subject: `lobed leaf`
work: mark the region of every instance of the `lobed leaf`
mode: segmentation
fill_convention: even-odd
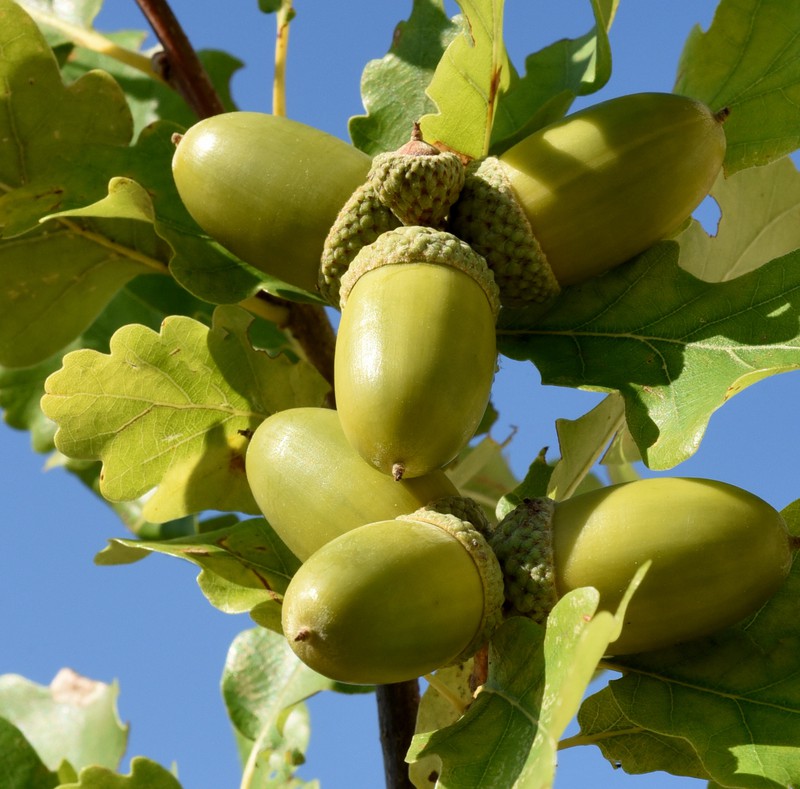
[[[681,57],[674,91],[702,100],[716,111],[726,107],[732,110],[724,128],[728,143],[724,169],[730,174],[745,168],[766,164],[800,147],[800,4],[783,0],[721,0],[709,30],[705,33],[697,26],[690,34]]]
[[[265,520],[260,518],[247,520],[209,531],[156,541],[112,539],[108,548],[95,556],[95,562],[102,565],[117,564],[139,559],[149,551],[187,560],[201,568],[197,583],[211,604],[227,613],[244,613],[260,605],[263,619],[269,616],[269,626],[280,633],[280,607],[283,594],[292,576],[301,564],[279,538]]]
[[[632,582],[616,614],[596,610],[599,600],[597,591],[588,587],[566,594],[550,612],[546,629],[523,617],[514,617],[506,621],[490,641],[489,677],[465,715],[456,723],[444,729],[415,736],[408,754],[409,762],[436,754],[443,766],[437,785],[445,789],[480,786],[552,786],[558,740],[578,708],[583,694],[609,644],[619,636],[627,603],[644,574],[642,567]]]
[[[522,77],[512,67],[508,86],[499,96],[491,137],[490,152],[497,155],[526,136],[562,117],[577,96],[590,94],[599,90],[607,83],[611,75],[611,51],[608,35],[618,4],[618,0],[590,0],[595,20],[595,26],[584,35],[576,39],[562,39],[527,57],[525,61],[525,72]]]
[[[414,0],[410,17],[396,27],[389,52],[383,58],[369,61],[364,68],[361,80],[361,95],[366,114],[352,117],[349,122],[349,132],[354,145],[371,155],[399,148],[409,139],[413,123],[436,108],[425,93],[443,52],[461,29],[458,19],[450,20],[445,13],[443,0]]]
[[[9,721],[0,716],[0,773],[3,777],[5,789],[54,789],[61,784],[58,774],[49,770],[20,730]]]
[[[644,461],[652,468],[671,468],[690,456],[698,447],[711,414],[737,392],[759,379],[800,366],[800,346],[797,297],[800,292],[800,249],[737,279],[720,283],[704,283],[676,266],[680,248],[675,242],[661,242],[630,263],[580,285],[566,289],[553,308],[539,320],[518,312],[501,316],[498,339],[501,352],[516,359],[529,359],[539,367],[543,383],[619,391],[625,400],[626,420]]]
[[[83,677],[68,669],[61,669],[49,686],[41,686],[21,676],[10,674],[0,676],[0,716],[20,730],[46,766],[54,772],[65,759],[77,770],[93,764],[116,769],[124,754],[127,746],[128,727],[120,722],[117,711],[118,685],[110,685]]]
[[[800,594],[800,557],[795,553],[793,569],[785,584],[759,611],[740,624],[711,637],[669,649],[611,661],[608,666],[625,674],[585,701],[579,715],[581,743],[596,742],[607,758],[631,774],[660,770],[711,780],[722,786],[768,789],[797,785],[800,781],[800,755],[796,746],[800,738],[800,624],[797,617],[797,601]],[[793,533],[800,533],[800,509],[795,505],[782,512]]]
[[[800,175],[791,159],[782,158],[762,167],[742,170],[727,178],[719,177],[710,193],[722,212],[715,236],[709,236],[695,220],[678,238],[681,247],[679,264],[686,270],[705,281],[726,281],[753,271],[771,260],[800,248]]]
[[[561,454],[561,458],[555,465],[549,481],[547,492],[548,497],[558,501],[571,497],[577,490],[601,456],[604,449],[614,437],[624,426],[624,402],[620,396],[615,393],[608,396],[585,415],[576,420],[556,419],[556,427]]]
[[[427,92],[436,105],[439,113],[425,115],[420,121],[424,138],[430,143],[440,145],[471,158],[480,158],[488,152],[491,132],[500,93],[508,88],[511,68],[502,38],[503,0],[460,0],[459,4],[464,14],[466,23],[464,31],[454,38],[445,51],[435,71]]]
[[[102,767],[87,767],[81,771],[76,782],[63,783],[57,789],[181,789],[181,785],[172,773],[156,763],[141,756],[132,758],[130,763],[131,771],[127,775],[121,775]]]
[[[294,364],[282,355],[274,358],[253,349],[246,334],[252,320],[239,308],[219,307],[211,328],[182,316],[166,318],[159,334],[141,326],[127,325],[112,335],[109,355],[90,350],[75,351],[65,356],[63,368],[48,378],[42,405],[44,413],[59,425],[54,441],[62,454],[79,459],[99,459],[104,462],[99,488],[110,501],[132,500],[151,492],[142,514],[153,522],[162,522],[207,509],[258,513],[244,474],[244,459],[249,433],[269,414],[288,407],[321,404],[328,387],[319,374],[305,362]]]

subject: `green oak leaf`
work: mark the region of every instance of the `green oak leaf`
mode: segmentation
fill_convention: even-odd
[[[249,433],[272,412],[300,405],[320,405],[328,388],[321,376],[305,362],[292,363],[285,355],[274,357],[253,349],[246,334],[252,320],[242,309],[222,306],[216,310],[212,328],[182,316],[168,317],[158,334],[143,326],[127,325],[112,335],[109,355],[86,349],[67,354],[62,369],[47,379],[42,411],[60,426],[54,439],[58,450],[72,458],[104,461],[99,490],[111,501],[131,500],[151,492],[142,514],[149,520],[160,523],[207,509],[258,513],[244,474],[244,459]]]
[[[473,692],[471,687],[473,660],[437,670],[435,675],[426,677],[429,685],[420,700],[416,721],[415,734],[435,731],[456,723],[473,700]],[[436,754],[417,758],[409,767],[409,777],[413,785],[421,789],[429,789],[433,783],[431,776],[438,776],[441,771],[441,760]]]
[[[288,645],[284,635],[260,628],[252,628],[242,632],[233,641],[227,655],[221,681],[222,695],[233,726],[239,733],[252,742],[256,742],[264,730],[278,725],[283,711],[323,690],[333,689],[336,683],[315,672],[300,661]]]
[[[14,724],[24,735],[47,767],[55,771],[65,759],[77,770],[93,764],[116,769],[127,748],[128,727],[119,720],[116,703],[119,690],[116,683],[110,685],[81,676],[70,669],[61,669],[48,686],[42,686],[20,676],[11,674],[0,676],[0,717]]]
[[[574,744],[597,744],[607,758],[631,774],[660,770],[670,773],[714,780],[719,786],[770,789],[800,785],[800,625],[797,615],[797,602],[800,597],[800,556],[795,550],[794,565],[786,583],[758,612],[739,624],[716,635],[670,649],[607,661],[603,664],[624,674],[585,701],[578,717],[582,732],[574,738]],[[800,507],[797,501],[781,513],[794,534],[800,534]]]
[[[693,221],[678,239],[681,246],[680,266],[705,281],[724,281],[743,275],[780,256],[800,248],[800,175],[791,159],[782,158],[762,167],[742,170],[727,178],[719,177],[710,194],[718,204],[722,213],[716,234],[710,237],[698,222]]]
[[[609,395],[590,411],[576,420],[556,419],[556,429],[562,458],[555,465],[548,484],[547,496],[558,502],[571,497],[586,478],[612,439],[625,425],[624,401],[618,394],[614,393]]]
[[[286,547],[265,520],[258,517],[201,533],[154,541],[117,539],[110,540],[110,546],[95,557],[95,562],[101,566],[136,561],[149,551],[186,560],[202,569],[197,582],[210,603],[224,612],[233,614],[247,612],[257,606],[262,606],[262,614],[270,616],[270,626],[280,632],[280,605],[283,594],[292,576],[300,566],[300,562]]]
[[[716,111],[728,106],[731,113],[725,124],[727,143],[725,170],[729,175],[743,168],[766,164],[800,147],[800,4],[783,0],[721,0],[708,32],[695,27],[688,38],[680,60],[674,91],[702,100]]]
[[[620,0],[590,0],[595,20],[595,26],[584,35],[574,39],[562,39],[527,57],[525,61],[525,75],[520,77],[513,68],[507,89],[500,93],[491,136],[490,153],[497,155],[518,141],[542,127],[562,117],[577,96],[588,95],[601,89],[611,77],[611,51],[608,34]]]
[[[317,786],[316,781],[306,785],[294,776],[295,768],[304,762],[310,732],[307,709],[302,701],[321,691],[334,689],[335,683],[311,670],[295,656],[282,634],[256,628],[239,633],[230,647],[223,672],[221,687],[224,701],[236,734],[244,767],[243,785],[276,789],[283,787]]]
[[[34,366],[14,369],[0,367],[0,407],[5,409],[4,418],[11,427],[31,431],[33,449],[38,452],[49,452],[54,448],[53,437],[55,426],[41,411],[40,404],[46,378],[61,367],[63,354],[84,347],[106,352],[110,338],[116,330],[130,323],[142,324],[156,330],[167,315],[189,315],[210,325],[212,306],[195,299],[171,279],[162,277],[142,276],[134,279],[118,292],[90,327],[66,347]],[[259,346],[277,352],[287,347],[287,339],[274,325],[258,320],[258,335],[263,344]]]
[[[546,496],[550,478],[553,472],[553,465],[549,464],[546,459],[547,447],[544,447],[530,464],[524,479],[512,490],[499,498],[496,508],[496,517],[498,521],[502,519],[526,499],[538,498]]]
[[[76,46],[62,69],[62,76],[69,82],[96,68],[111,74],[125,93],[133,117],[135,137],[148,125],[158,120],[167,120],[187,128],[197,121],[197,117],[178,93],[152,76],[111,56]],[[232,78],[243,65],[242,61],[225,52],[214,50],[200,50],[197,54],[223,104],[226,111],[234,111],[236,107],[232,98],[230,88]],[[139,51],[141,42],[147,37],[144,31],[130,31],[122,33],[105,34],[110,41],[134,51]]]
[[[425,93],[443,52],[461,29],[458,19],[450,20],[445,13],[443,0],[414,0],[409,20],[398,23],[388,54],[382,58],[369,61],[364,69],[361,80],[361,93],[366,115],[352,117],[349,122],[349,132],[354,145],[371,155],[399,148],[409,139],[413,123],[427,113],[435,111],[434,105]]]
[[[679,464],[697,449],[712,413],[740,390],[768,376],[800,367],[800,341],[797,316],[800,291],[800,250],[774,260],[752,272],[729,282],[705,283],[678,267],[679,244],[672,241],[659,243],[633,261],[599,277],[565,290],[552,309],[538,321],[518,311],[500,318],[498,341],[501,352],[516,359],[533,361],[541,372],[543,383],[620,392],[625,400],[626,421],[645,462],[650,468],[665,469]]]
[[[132,758],[130,764],[131,770],[128,774],[122,775],[103,767],[93,766],[81,770],[77,782],[63,783],[57,789],[181,789],[181,785],[172,773],[163,767],[152,761],[140,756]]]
[[[0,716],[0,774],[3,778],[4,789],[55,789],[61,782],[57,773],[49,770],[20,730],[9,721]]]
[[[578,709],[583,693],[593,677],[599,660],[620,633],[627,604],[646,571],[643,566],[634,578],[617,612],[597,611],[599,596],[596,590],[588,587],[570,592],[559,601],[549,615],[546,629],[523,617],[513,617],[504,623],[490,641],[489,676],[464,716],[447,728],[414,736],[407,759],[411,761],[434,754],[442,760],[442,770],[437,785],[443,789],[464,789],[477,786],[527,787],[552,785],[558,740]]]
[[[63,20],[79,27],[89,29],[103,5],[103,0],[70,0],[66,3],[59,0],[17,0],[21,5],[31,12],[40,12]]]
[[[470,158],[480,158],[488,152],[491,132],[499,95],[509,87],[511,68],[502,38],[503,0],[459,0],[466,22],[465,29],[451,41],[438,64],[427,91],[438,110],[437,114],[427,114],[420,119],[423,136],[429,143],[438,144]]]
[[[483,508],[492,523],[497,500],[516,486],[517,481],[503,453],[504,446],[489,436],[485,436],[480,442],[463,450],[456,460],[447,467],[447,473],[462,495],[472,498]]]
[[[71,224],[61,226],[53,232],[44,229],[0,243],[0,304],[5,318],[0,325],[0,363],[9,367],[26,367],[35,365],[53,355],[88,327],[117,292],[137,275],[153,270],[147,262],[120,252],[111,239],[97,236],[87,229]]]

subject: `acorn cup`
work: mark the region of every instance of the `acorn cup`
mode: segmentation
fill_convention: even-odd
[[[283,630],[292,649],[307,666],[332,679],[353,684],[385,684],[408,680],[471,657],[500,623],[503,598],[503,584],[499,566],[481,533],[469,522],[427,509],[393,520],[371,523],[337,537],[314,553],[294,575],[284,595],[282,618]]]
[[[361,248],[374,242],[380,235],[401,225],[442,227],[448,212],[457,198],[464,183],[465,170],[460,158],[456,154],[441,151],[423,140],[419,126],[415,122],[410,141],[397,150],[377,155],[373,160],[365,182],[353,193],[339,212],[326,238],[322,255],[318,283],[320,293],[335,307],[340,303],[340,280]]]
[[[547,499],[528,499],[506,516],[488,538],[504,573],[507,614],[529,616],[542,624],[558,598],[577,588],[592,586],[600,592],[600,609],[615,611],[637,569],[649,559],[652,563],[628,604],[621,636],[609,646],[609,654],[616,655],[649,651],[709,635],[741,620],[758,610],[780,587],[789,573],[793,543],[781,515],[764,501],[749,492],[721,482],[687,478],[656,478],[606,487],[557,503]]]
[[[279,411],[262,422],[251,437],[246,456],[246,473],[252,493],[264,516],[281,539],[300,560],[304,561],[320,547],[341,534],[371,522],[390,519],[413,512],[433,501],[457,496],[457,490],[443,471],[436,470],[427,475],[397,482],[364,461],[345,439],[337,413],[331,409],[305,407]]]
[[[364,182],[372,162],[369,156],[339,139],[314,128],[283,117],[250,112],[231,112],[203,119],[179,137],[172,165],[174,180],[185,207],[205,232],[247,263],[283,281],[316,293],[320,258],[326,236],[339,211],[357,187]]]
[[[341,298],[342,313],[335,350],[334,377],[338,411],[345,437],[364,459],[396,480],[425,475],[451,461],[473,436],[487,407],[497,361],[495,325],[499,305],[497,288],[484,260],[453,235],[425,227],[405,226],[386,233],[358,253],[342,281]]]
[[[496,278],[504,307],[548,302],[564,287],[600,274],[644,251],[657,241],[675,233],[707,195],[721,169],[727,146],[722,124],[729,111],[713,112],[701,102],[675,94],[643,93],[616,98],[575,113],[528,136],[499,156],[472,163],[459,199],[451,210],[449,229],[485,257]]]

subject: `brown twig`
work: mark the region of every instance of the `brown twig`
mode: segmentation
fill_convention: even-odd
[[[417,711],[420,701],[418,680],[410,681],[388,685],[381,685],[376,688],[380,736],[383,755],[386,789],[414,789],[408,774],[408,768],[405,757],[415,731]]]
[[[165,50],[154,61],[154,66],[169,85],[179,93],[199,118],[205,118],[224,112],[225,108],[207,73],[167,0],[135,0]]]

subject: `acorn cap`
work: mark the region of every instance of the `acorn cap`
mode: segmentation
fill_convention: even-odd
[[[453,514],[441,513],[426,508],[422,508],[409,515],[397,517],[398,521],[416,521],[439,527],[454,537],[460,542],[474,562],[480,578],[484,592],[484,605],[482,619],[474,637],[461,653],[449,665],[454,665],[472,657],[489,638],[501,623],[503,618],[504,586],[501,568],[495,555],[486,540],[472,523]]]
[[[501,520],[489,539],[489,543],[499,562],[505,582],[505,595],[510,614],[524,615],[543,625],[558,598],[556,588],[552,541],[551,523],[556,503],[548,498],[525,499],[525,500]]]
[[[496,320],[500,307],[499,292],[493,276],[484,259],[466,243],[450,233],[423,226],[402,226],[384,233],[372,243],[360,250],[341,279],[340,295],[340,308],[344,309],[349,293],[361,276],[381,266],[404,264],[425,264],[449,266],[468,274],[483,290]]]
[[[484,511],[474,499],[458,495],[449,495],[431,501],[419,509],[430,510],[441,513],[454,515],[463,521],[469,521],[487,540],[493,529],[486,516]]]
[[[484,257],[494,274],[501,293],[501,301],[504,306],[515,307],[547,302],[560,293],[560,287],[524,212],[513,192],[501,162],[494,156],[469,164],[461,195],[450,211],[449,229]]]
[[[340,281],[353,259],[363,247],[375,241],[382,233],[400,226],[401,221],[379,200],[375,188],[367,181],[355,191],[341,209],[326,238],[324,244],[318,280],[318,287],[322,296],[332,305],[338,305]]]
[[[457,199],[464,183],[464,167],[459,157],[454,153],[442,152],[422,139],[419,125],[415,124],[410,141],[396,151],[380,154],[375,157],[368,175],[368,181],[373,185],[380,200],[406,225],[424,225],[441,227],[452,205]]]

